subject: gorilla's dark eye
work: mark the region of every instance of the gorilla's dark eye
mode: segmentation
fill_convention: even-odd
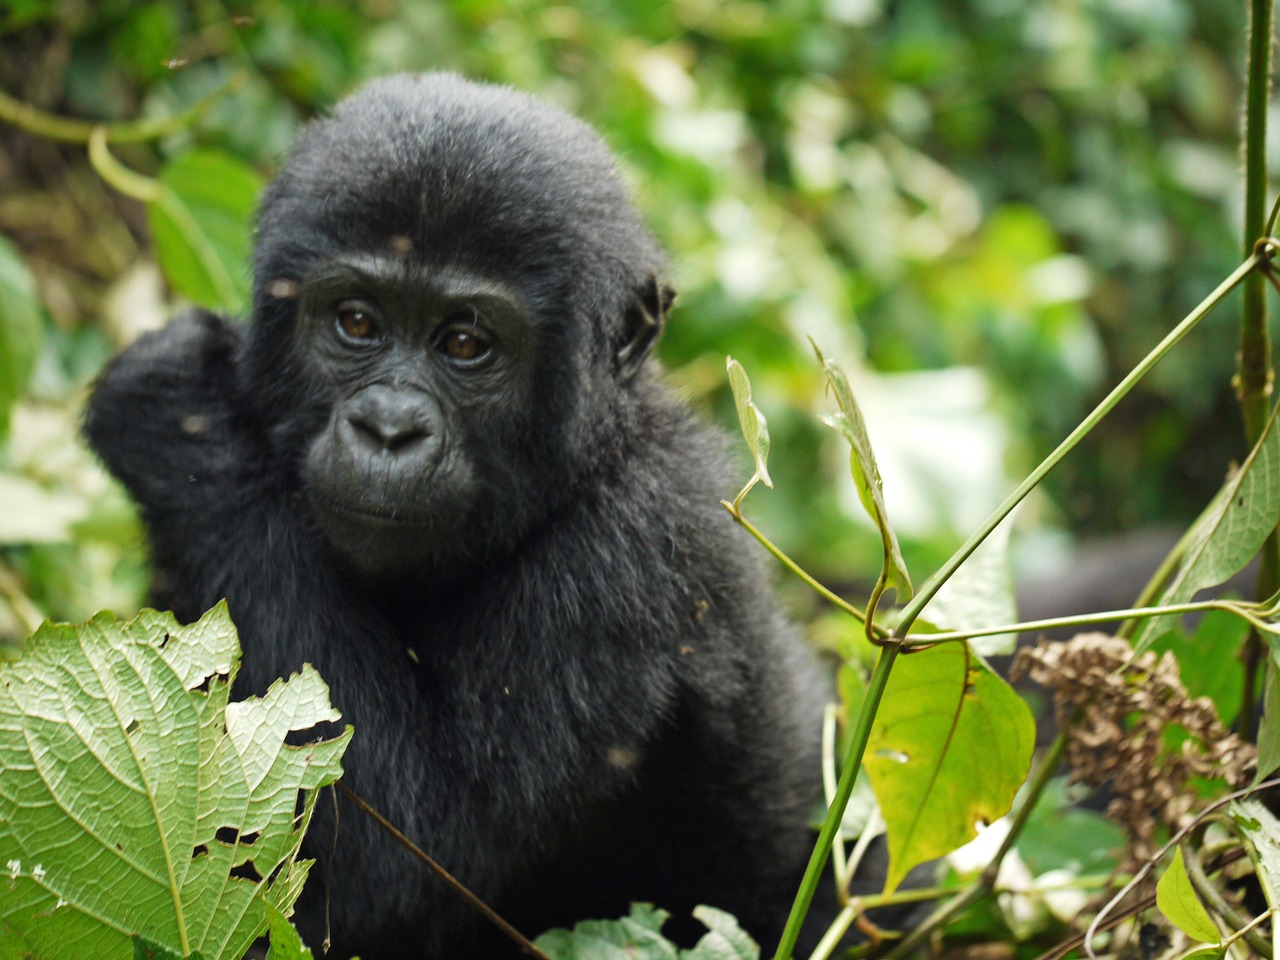
[[[489,353],[490,347],[488,341],[477,333],[461,330],[455,330],[445,334],[439,343],[440,350],[450,359],[462,362],[474,362],[482,359]]]
[[[360,304],[341,304],[338,309],[336,323],[339,331],[347,339],[360,342],[368,342],[380,339],[380,333],[377,321],[372,312]]]

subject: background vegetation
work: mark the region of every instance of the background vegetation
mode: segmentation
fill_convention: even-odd
[[[830,583],[871,582],[881,567],[881,533],[861,515],[843,442],[813,416],[831,408],[809,338],[846,369],[868,423],[907,567],[934,570],[1007,492],[1168,329],[1239,263],[1241,180],[1236,152],[1244,35],[1240,4],[1215,0],[831,0],[538,3],[456,2],[10,2],[0,17],[0,159],[0,641],[18,642],[44,617],[79,621],[104,608],[132,613],[146,590],[141,531],[129,505],[75,438],[84,391],[112,353],[189,301],[239,313],[247,291],[251,209],[299,126],[370,75],[445,68],[533,90],[592,121],[619,153],[648,220],[670,251],[679,302],[660,352],[681,390],[727,428],[736,420],[722,360],[730,352],[750,371],[755,403],[769,417],[775,490],[752,494],[751,519],[800,564]],[[1067,570],[1072,538],[1186,523],[1220,487],[1227,463],[1248,453],[1231,389],[1238,311],[1217,311],[1056,471],[1019,518],[1014,560],[1028,575]],[[1113,868],[1120,826],[1064,807],[1056,786],[1022,829],[1015,864],[1026,877],[999,876],[1006,892],[1070,866],[1070,882]],[[1237,623],[1210,619],[1194,641],[1166,635],[1156,649],[1191,650],[1222,668],[1186,681],[1192,695],[1211,694],[1227,724],[1241,705]],[[1051,903],[1051,884],[1019,905],[1006,896],[958,918],[952,937],[1002,930],[1011,941],[1060,928],[1084,902]],[[1167,722],[1209,742],[1226,734],[1194,712],[1184,690],[1151,657],[1141,668],[1173,689],[1151,743],[1163,744]],[[1081,663],[1040,662],[1044,677],[1111,676],[1125,657],[1093,647]],[[1221,775],[1212,764],[1183,772],[1158,822],[1178,823],[1187,778]],[[1137,807],[1125,827],[1133,853],[1149,841]],[[1165,761],[1159,745],[1127,762],[1137,771]],[[1213,762],[1244,769],[1234,741]],[[1142,714],[1150,704],[1120,700],[1115,717]],[[856,703],[854,671],[843,672],[841,693]],[[969,653],[953,646],[963,692]]]
[[[1008,490],[1008,477],[1037,461],[1152,342],[1234,266],[1240,189],[1235,155],[1243,34],[1240,4],[1218,0],[1057,0],[751,2],[430,3],[132,2],[17,0],[0,25],[0,93],[55,114],[110,122],[172,117],[236,77],[239,87],[165,137],[110,147],[134,171],[198,186],[195,209],[217,239],[220,217],[241,224],[255,185],[271,175],[298,126],[367,77],[397,70],[452,69],[539,92],[592,121],[620,153],[649,221],[671,252],[680,299],[661,353],[678,383],[720,423],[733,423],[721,358],[730,351],[747,366],[773,432],[776,491],[753,504],[761,526],[810,568],[838,582],[875,576],[879,535],[859,518],[839,442],[810,417],[821,390],[807,336],[850,369],[877,446],[891,511],[913,569],[932,568]],[[18,401],[0,471],[0,633],[21,634],[15,603],[63,619],[136,606],[144,580],[129,510],[73,441],[81,393],[106,358],[140,330],[161,323],[186,297],[234,308],[247,286],[242,237],[224,228],[232,288],[202,289],[158,272],[142,205],[102,183],[80,142],[63,144],[0,123],[0,228],[35,281],[41,311],[35,374],[0,391],[0,402]],[[1245,451],[1230,393],[1235,317],[1221,311],[1198,336],[1199,347],[1169,359],[1060,471],[1021,522],[1023,563],[1052,570],[1062,540],[1035,531],[1101,532],[1187,519],[1219,484],[1223,463]],[[5,249],[5,275],[20,271]]]

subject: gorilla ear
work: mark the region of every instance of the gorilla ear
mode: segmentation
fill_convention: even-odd
[[[651,275],[634,297],[625,314],[623,335],[615,353],[615,370],[620,380],[624,382],[634,377],[655,345],[665,325],[667,314],[676,292],[669,286],[660,283],[657,277]]]

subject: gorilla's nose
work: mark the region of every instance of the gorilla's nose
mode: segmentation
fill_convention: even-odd
[[[345,421],[348,437],[356,446],[370,453],[382,453],[399,455],[411,452],[431,436],[430,401],[419,391],[378,385],[365,389],[349,403]]]

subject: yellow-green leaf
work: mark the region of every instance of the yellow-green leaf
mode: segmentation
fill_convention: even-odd
[[[884,555],[882,573],[885,583],[896,590],[898,602],[903,604],[911,598],[913,589],[896,534],[890,524],[884,502],[882,482],[863,415],[854,397],[846,374],[835,362],[825,359],[815,343],[814,348],[823,367],[828,386],[835,396],[840,412],[824,419],[826,424],[842,434],[851,447],[850,464],[851,472],[860,501],[880,533]]]
[[[239,310],[246,301],[249,285],[249,257],[252,235],[252,215],[262,182],[254,170],[230,155],[206,149],[187,152],[162,169],[159,178],[161,189],[158,199],[147,205],[156,258],[173,289],[197,304],[212,309]]]
[[[949,643],[898,658],[870,735],[864,762],[886,823],[890,861],[885,890],[890,893],[914,866],[947,854],[975,837],[977,825],[991,822],[1007,813],[1030,768],[1035,736],[1034,720],[1025,702],[963,643]]]
[[[754,473],[735,499],[735,506],[740,502],[758,481],[763,483],[771,489],[773,484],[768,472],[768,459],[770,444],[766,418],[754,404],[749,380],[742,365],[730,356],[726,360],[728,377],[743,435],[754,460]]]
[[[1157,905],[1161,913],[1188,936],[1203,943],[1216,943],[1220,941],[1221,934],[1195,892],[1185,867],[1181,847],[1177,847],[1172,861],[1157,884]]]

